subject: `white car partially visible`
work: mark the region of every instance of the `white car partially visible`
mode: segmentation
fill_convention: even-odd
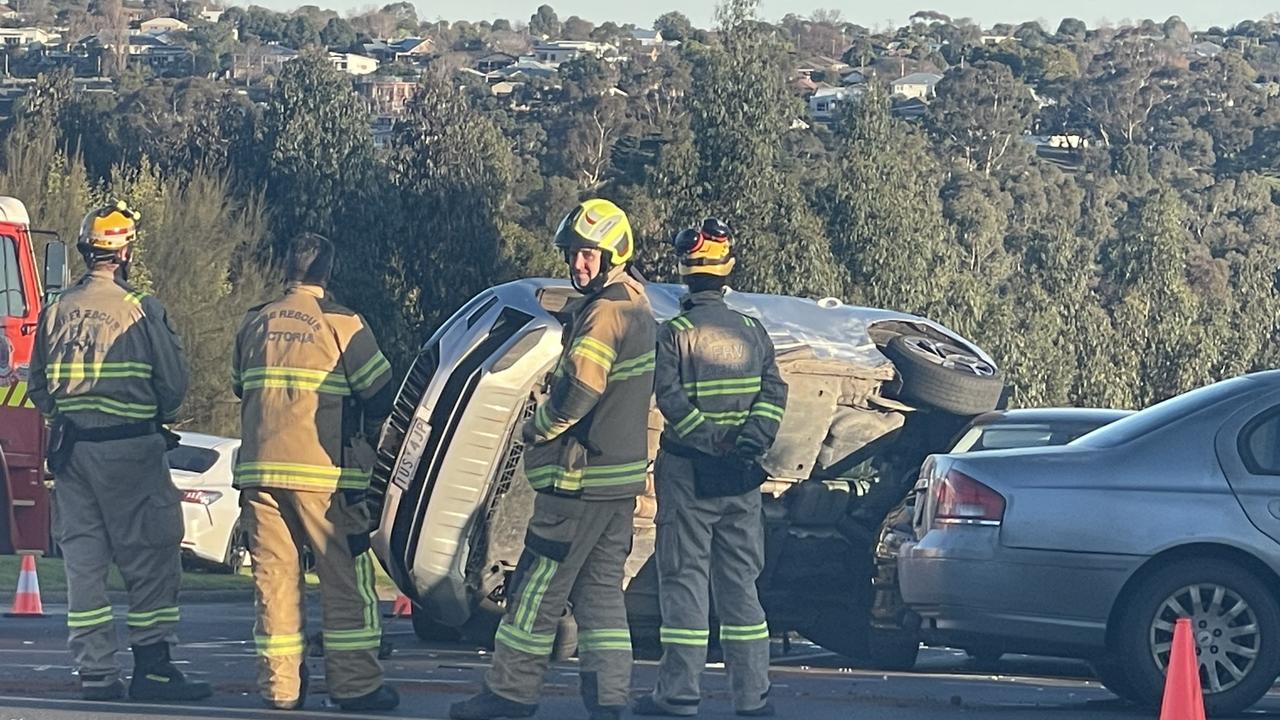
[[[181,545],[184,556],[215,563],[233,571],[248,563],[247,539],[240,523],[239,491],[232,487],[232,472],[240,444],[239,439],[179,431],[180,445],[167,453],[174,484],[182,494],[182,507],[184,522],[184,535]]]

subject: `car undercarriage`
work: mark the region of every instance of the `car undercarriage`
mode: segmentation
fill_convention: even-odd
[[[918,642],[893,608],[871,612],[876,599],[874,548],[880,525],[907,493],[924,456],[943,447],[969,417],[1000,405],[1003,387],[994,363],[973,345],[933,322],[898,313],[783,297],[730,292],[729,304],[760,319],[774,341],[780,371],[789,386],[788,406],[776,441],[761,463],[769,476],[763,487],[767,563],[758,584],[772,632],[794,631],[836,652],[857,657],[914,655]],[[504,604],[506,583],[520,555],[534,494],[523,474],[519,428],[538,403],[542,378],[560,353],[559,332],[576,296],[567,284],[537,279],[500,286],[477,297],[440,328],[422,350],[406,378],[381,439],[371,492],[382,519],[373,547],[397,585],[422,608],[415,628],[426,637],[444,637],[461,632],[489,642]],[[636,649],[656,648],[660,618],[653,555],[655,502],[651,472],[647,490],[637,501],[633,550],[627,564],[625,595]],[[677,286],[649,285],[649,295],[658,321],[675,315],[681,290]],[[656,454],[663,419],[653,407],[649,419],[650,459]],[[572,612],[567,613],[558,653],[572,652]]]

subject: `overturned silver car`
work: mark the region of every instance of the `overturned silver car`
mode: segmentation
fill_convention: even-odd
[[[760,320],[775,343],[780,370],[789,387],[788,407],[776,443],[765,459],[766,568],[758,584],[773,632],[793,630],[844,655],[915,654],[916,635],[894,632],[894,617],[875,619],[876,631],[868,633],[874,596],[871,546],[884,517],[905,496],[925,455],[942,449],[969,417],[999,407],[1005,390],[995,363],[976,346],[936,323],[903,313],[795,298],[728,291],[727,304]],[[483,291],[445,322],[424,345],[406,377],[380,440],[370,493],[381,519],[373,538],[373,549],[399,588],[416,603],[415,630],[425,639],[439,639],[464,628],[483,639],[492,633],[505,600],[505,588],[519,555],[534,494],[522,474],[519,426],[535,407],[544,377],[560,354],[562,323],[577,295],[567,282],[529,278]],[[636,644],[656,643],[659,615],[652,555],[656,503],[651,485],[637,504],[635,545],[627,567],[627,601]],[[682,286],[649,283],[647,290],[657,321],[677,315]],[[662,420],[656,409],[650,410],[650,453],[656,453]]]

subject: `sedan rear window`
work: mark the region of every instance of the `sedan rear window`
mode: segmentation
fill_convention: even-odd
[[[1037,447],[1049,445],[1053,437],[1053,431],[1050,427],[1042,425],[1009,425],[1003,426],[998,425],[983,427],[973,427],[957,442],[951,452],[959,453],[986,450]]]
[[[1107,448],[1116,447],[1153,432],[1175,421],[1196,413],[1238,394],[1245,386],[1254,382],[1246,376],[1242,376],[1203,387],[1169,399],[1107,425],[1076,440],[1072,443],[1095,448]]]
[[[167,452],[168,462],[171,469],[194,473],[202,473],[210,469],[218,460],[218,453],[212,449],[187,445],[182,445]]]

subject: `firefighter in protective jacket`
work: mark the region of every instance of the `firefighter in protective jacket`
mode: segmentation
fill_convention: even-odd
[[[634,709],[639,715],[690,716],[697,714],[700,700],[699,676],[706,660],[709,626],[708,583],[713,591],[735,712],[741,716],[768,716],[774,714],[768,696],[769,630],[755,589],[764,561],[764,533],[759,486],[765,478],[758,462],[773,443],[783,417],[788,392],[776,364],[772,342],[758,320],[730,309],[725,302],[726,279],[734,265],[728,227],[712,217],[699,230],[688,229],[675,236],[680,270],[691,292],[681,300],[682,312],[659,329],[654,394],[666,422],[654,471],[658,504],[656,547],[663,651],[655,691],[638,699]]]
[[[325,292],[335,256],[332,244],[320,235],[304,234],[292,242],[286,264],[287,289],[282,298],[249,311],[237,334],[233,362],[233,391],[241,398],[242,442],[234,475],[249,536],[257,595],[257,622],[254,633],[259,663],[259,688],[268,707],[297,710],[305,703],[307,688],[301,558],[304,547],[312,549],[323,602],[323,635],[328,693],[344,711],[389,710],[399,705],[398,693],[385,685],[377,655],[381,642],[380,615],[369,546],[370,520],[365,501],[374,452],[365,438],[376,438],[381,422],[389,415],[393,398],[390,365],[361,316],[332,300]]]
[[[480,694],[451,708],[450,718],[465,720],[529,716],[534,713],[560,619],[570,603],[577,623],[583,701],[592,720],[619,718],[628,701],[632,654],[622,588],[624,564],[630,549],[635,498],[645,489],[648,463],[647,420],[652,395],[655,325],[642,284],[628,272],[633,251],[632,232],[625,214],[610,201],[586,200],[562,221],[555,240],[569,265],[574,286],[584,294],[564,332],[564,349],[552,376],[549,393],[523,429],[525,474],[537,493],[523,551],[512,578],[505,615],[497,630],[494,662]]]
[[[125,695],[116,661],[117,641],[112,608],[105,589],[110,564],[118,566],[130,596],[126,619],[135,663],[128,696],[139,701],[192,701],[211,695],[209,683],[188,681],[169,659],[179,617],[177,598],[181,573],[180,550],[183,526],[179,492],[173,484],[165,453],[173,436],[161,424],[175,421],[188,386],[188,370],[181,343],[158,299],[125,284],[139,215],[121,201],[89,213],[82,223],[78,245],[89,273],[41,312],[30,374],[30,397],[52,423],[48,465],[55,475],[54,532],[64,556],[68,587],[69,642],[85,699],[112,700]]]

